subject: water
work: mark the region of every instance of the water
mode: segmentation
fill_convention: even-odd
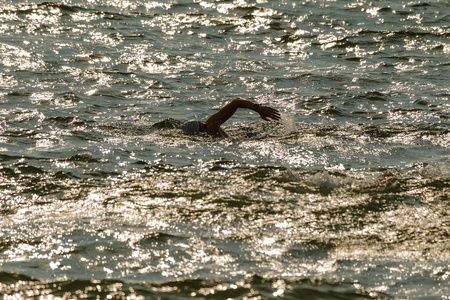
[[[449,213],[450,175],[449,28],[450,18],[448,1],[257,1],[245,0],[223,1],[177,0],[169,1],[75,0],[48,2],[1,0],[0,15],[0,293],[6,298],[222,298],[353,299],[380,298],[448,299],[450,295],[450,220]],[[237,95],[280,109],[283,121],[266,123],[250,110],[240,110],[224,125],[231,138],[221,139],[183,136],[177,126],[187,119],[205,119]],[[263,132],[261,137],[239,138],[249,132]]]

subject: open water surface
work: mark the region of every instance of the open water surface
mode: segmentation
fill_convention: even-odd
[[[72,0],[51,2],[0,0],[0,293],[6,299],[37,298],[103,298],[312,299],[450,299],[450,98],[450,7],[447,0],[425,1],[230,0],[226,1],[198,0],[142,1]],[[185,137],[178,128],[183,121],[195,118],[203,120],[238,95],[279,109],[283,114],[282,122],[264,122],[252,111],[240,110],[224,125],[232,138]],[[238,138],[250,131],[264,131],[263,138]]]

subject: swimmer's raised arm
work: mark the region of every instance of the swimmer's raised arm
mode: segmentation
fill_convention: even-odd
[[[241,98],[236,98],[226,105],[220,110],[216,113],[209,117],[206,122],[206,132],[211,135],[216,136],[227,136],[225,132],[219,127],[228,120],[235,113],[238,108],[246,108],[251,109],[259,113],[260,117],[266,121],[270,121],[270,119],[276,120],[280,120],[281,118],[279,111],[270,107],[257,104],[251,101]]]

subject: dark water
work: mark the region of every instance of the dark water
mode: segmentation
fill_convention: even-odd
[[[448,1],[238,1],[133,1],[83,0],[48,2],[0,0],[0,293],[6,299],[90,298],[111,299],[132,298],[287,299],[450,299],[450,159],[450,69],[450,7]],[[241,110],[224,125],[231,138],[184,137],[178,128],[183,121],[195,118],[203,120],[238,95],[281,110],[283,121],[266,123],[251,111]],[[244,133],[263,130],[263,138],[240,139]]]

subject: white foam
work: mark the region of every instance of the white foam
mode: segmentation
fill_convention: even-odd
[[[293,114],[283,113],[281,117],[281,120],[284,127],[284,133],[287,134],[297,132],[297,128],[295,122],[295,118]]]

